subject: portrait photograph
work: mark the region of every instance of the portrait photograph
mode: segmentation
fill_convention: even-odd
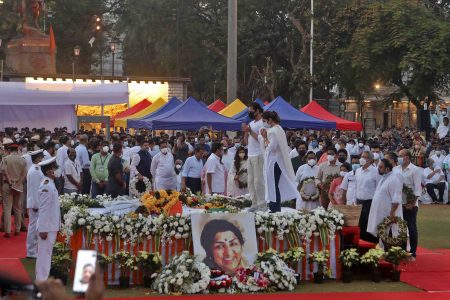
[[[230,275],[234,275],[237,269],[251,265],[256,258],[258,252],[255,226],[253,213],[239,214],[196,214],[191,216],[192,224],[192,234],[193,238],[194,254],[211,269],[218,269]]]

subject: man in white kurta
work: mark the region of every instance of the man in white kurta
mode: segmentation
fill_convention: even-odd
[[[222,145],[218,143],[213,143],[211,149],[211,154],[206,163],[204,168],[205,168],[206,179],[205,192],[208,194],[224,194],[226,191],[226,169],[221,161],[221,157],[223,153]]]
[[[47,280],[50,272],[52,252],[60,226],[60,205],[58,192],[54,183],[55,173],[57,166],[55,163],[56,158],[52,158],[52,159],[44,161],[39,164],[44,175],[42,183],[40,185],[38,194],[39,214],[36,229],[38,233],[38,250],[35,270],[36,276],[36,280],[40,281]]]
[[[39,187],[42,181],[43,177],[40,166],[37,164],[42,161],[43,155],[43,150],[39,150],[31,153],[30,154],[33,163],[27,174],[27,183],[26,206],[28,210],[29,221],[26,244],[26,250],[28,258],[36,258],[37,254],[37,244],[38,240],[36,228],[39,213],[38,208],[38,197]]]
[[[151,165],[151,173],[153,178],[155,190],[165,189],[168,190],[176,190],[177,184],[177,176],[175,172],[174,158],[170,150],[168,152],[167,143],[161,143],[160,146],[161,152],[156,155],[153,159]]]
[[[296,180],[299,185],[304,179],[311,177],[316,178],[317,174],[318,174],[319,168],[317,165],[315,153],[313,151],[309,151],[307,155],[307,163],[299,167],[296,174]],[[305,201],[300,197],[296,202],[296,209],[301,209],[312,210],[316,208],[320,205],[320,200],[310,201]]]
[[[379,173],[382,177],[378,184],[373,197],[368,220],[367,232],[376,237],[378,236],[378,226],[386,217],[390,217],[392,219],[395,217],[402,217],[402,209],[401,205],[402,201],[402,185],[398,176],[392,172],[393,166],[387,159],[383,159],[378,166]]]

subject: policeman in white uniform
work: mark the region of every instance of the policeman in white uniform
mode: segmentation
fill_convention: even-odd
[[[27,174],[27,184],[26,203],[26,207],[28,210],[29,222],[26,245],[27,258],[36,258],[37,252],[37,237],[36,226],[39,212],[38,211],[38,197],[39,187],[42,181],[43,177],[40,166],[38,165],[42,160],[44,156],[43,150],[36,150],[38,151],[31,152],[30,155],[33,163],[29,170]]]
[[[39,164],[44,175],[43,180],[39,187],[38,200],[38,204],[39,214],[37,223],[38,241],[38,249],[35,272],[36,274],[36,280],[47,280],[49,276],[51,265],[52,250],[56,240],[57,234],[60,228],[60,205],[58,193],[54,182],[55,176],[55,172],[58,168],[55,157],[40,163]]]

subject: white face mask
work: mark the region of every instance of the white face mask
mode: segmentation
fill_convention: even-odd
[[[365,158],[360,158],[360,160],[359,161],[361,166],[367,165],[366,164],[367,162]]]
[[[166,155],[168,153],[168,149],[166,148],[164,148],[160,150],[163,155]]]
[[[239,153],[239,155],[240,159],[244,159],[245,157],[245,153]]]
[[[104,146],[102,149],[104,153],[105,151],[105,153],[109,152],[109,147],[108,146]]]
[[[335,148],[338,152],[341,148],[342,147],[338,144],[337,145],[336,143]]]
[[[359,143],[358,145],[360,148],[364,147],[364,144],[363,143]]]
[[[340,171],[340,176],[343,177],[348,173],[344,171]]]
[[[125,140],[123,145],[126,147],[128,146],[128,142],[126,141]]]
[[[321,150],[323,149],[323,145],[318,145],[318,149]]]
[[[270,128],[270,125],[265,121],[263,121],[263,124],[264,128]]]
[[[75,143],[74,140],[71,140],[70,144],[72,145],[70,146],[74,146]]]
[[[316,165],[316,160],[314,159],[309,159],[311,160],[307,160],[309,161],[307,162],[310,167],[311,165],[311,167],[315,165]]]
[[[335,155],[327,155],[327,160],[330,162],[334,160],[335,159]]]
[[[179,164],[177,164],[176,167],[177,170],[179,170],[183,167]]]
[[[437,156],[440,156],[441,155],[441,151],[438,150],[435,152]]]
[[[238,148],[242,145],[239,143],[235,143],[235,147]]]
[[[375,160],[379,160],[380,158],[380,154],[376,152],[373,153],[374,159]]]

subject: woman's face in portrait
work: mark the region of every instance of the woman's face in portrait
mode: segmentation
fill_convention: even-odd
[[[91,266],[86,266],[83,270],[81,282],[84,283],[89,283],[90,278],[94,272],[95,272],[93,267]]]
[[[242,251],[242,245],[239,240],[233,232],[229,231],[219,232],[215,235],[213,246],[213,257],[214,261],[218,266],[222,268],[224,272],[231,274],[235,273],[236,269],[240,267]]]

